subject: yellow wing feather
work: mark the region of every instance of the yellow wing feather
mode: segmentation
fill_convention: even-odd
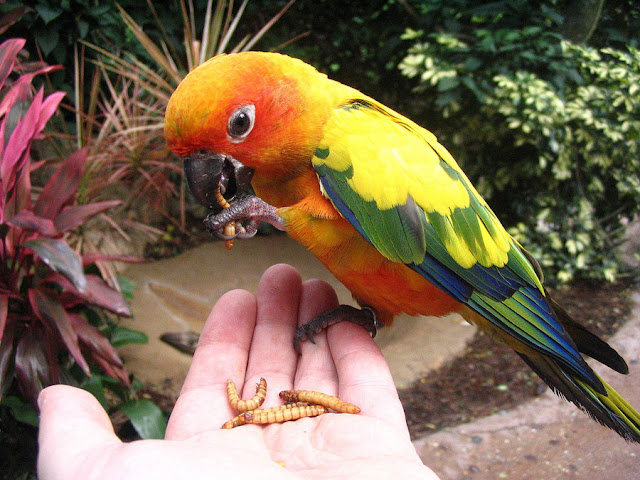
[[[348,183],[367,201],[375,201],[379,208],[386,209],[403,204],[407,199],[407,195],[411,195],[417,203],[427,211],[435,211],[444,215],[450,214],[452,209],[469,206],[468,192],[462,183],[451,179],[439,165],[441,157],[419,136],[410,133],[406,128],[375,111],[360,109],[337,109],[324,128],[325,135],[318,148],[330,148],[332,154],[325,160],[314,159],[314,163],[323,164],[332,169],[342,171],[353,168],[353,176]],[[347,124],[350,130],[345,130]]]
[[[347,185],[366,202],[374,202],[380,210],[388,210],[405,204],[410,196],[425,213],[427,223],[438,224],[437,229],[448,252],[459,265],[468,269],[478,262],[485,266],[505,266],[513,241],[449,153],[437,140],[433,134],[371,99],[366,98],[337,108],[325,126],[323,138],[317,149],[328,153],[313,158],[314,167],[325,167],[338,172],[346,172]],[[468,226],[454,219],[454,212],[473,208],[472,201],[490,218],[491,229],[482,220],[476,224],[476,231],[464,233]]]

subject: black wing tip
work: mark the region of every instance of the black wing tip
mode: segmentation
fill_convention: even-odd
[[[598,361],[621,374],[629,374],[629,369],[628,365],[621,355],[606,342],[600,338],[595,334],[572,318],[560,304],[548,295],[547,296],[548,300],[560,322],[576,344],[577,347],[580,352]]]

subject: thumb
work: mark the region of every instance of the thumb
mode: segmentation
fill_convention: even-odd
[[[92,453],[121,442],[115,434],[108,415],[96,399],[89,393],[80,389],[64,385],[54,385],[43,390],[38,399],[40,410],[40,416],[38,466],[38,478],[42,480],[51,480],[75,478],[74,472],[82,471],[82,463],[91,462]]]

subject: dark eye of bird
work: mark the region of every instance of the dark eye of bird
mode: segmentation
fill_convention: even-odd
[[[246,138],[253,128],[255,120],[255,105],[245,105],[236,109],[229,118],[228,125],[228,133],[232,141],[238,142]]]

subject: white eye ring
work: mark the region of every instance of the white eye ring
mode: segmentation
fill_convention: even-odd
[[[230,116],[228,122],[228,136],[232,143],[237,143],[242,142],[247,137],[254,127],[255,119],[255,106],[251,104],[241,106],[235,110]]]

